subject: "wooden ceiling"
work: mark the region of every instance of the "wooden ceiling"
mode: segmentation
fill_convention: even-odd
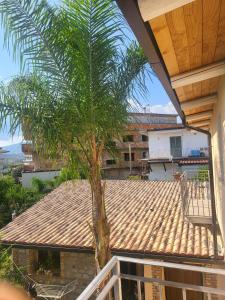
[[[225,58],[225,0],[194,0],[190,1],[183,1],[184,5],[162,14],[157,10],[158,16],[150,20],[147,19],[150,25],[172,81],[179,75],[184,78],[189,75],[189,71],[199,70],[199,74],[205,74],[202,80],[197,79],[190,84],[184,82],[181,86],[174,88],[181,104],[185,103],[182,108],[186,116],[197,114],[204,112],[208,112],[208,117],[198,119],[189,117],[187,119],[189,124],[208,119],[210,124],[211,113],[215,104],[217,92],[221,74],[225,74],[225,65],[220,66],[221,71],[208,74],[202,67],[207,66],[210,68],[217,62],[222,62]],[[139,5],[141,12],[145,10],[145,17],[146,19],[147,7],[151,9],[149,0],[139,0]],[[210,95],[215,96],[214,101],[210,100],[201,102],[201,98]],[[179,1],[159,0],[159,2],[171,3]],[[195,101],[196,105],[187,105]]]

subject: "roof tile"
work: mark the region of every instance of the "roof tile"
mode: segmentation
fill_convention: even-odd
[[[107,212],[111,228],[111,248],[115,251],[125,251],[139,253],[148,253],[183,256],[200,257],[208,258],[213,256],[213,242],[212,235],[209,228],[201,226],[195,226],[184,219],[181,208],[180,187],[178,182],[172,182],[124,180],[108,180],[106,183],[106,204]],[[12,222],[2,229],[3,243],[58,247],[92,249],[93,243],[92,236],[88,224],[91,220],[91,195],[89,183],[85,180],[66,182],[46,196],[39,202],[19,216]]]

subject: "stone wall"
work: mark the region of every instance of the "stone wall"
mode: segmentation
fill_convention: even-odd
[[[83,253],[61,252],[61,277],[67,281],[71,281],[76,280],[76,293],[72,296],[78,296],[91,281],[95,276],[96,272],[95,271],[95,266],[94,255],[85,253],[84,253]],[[75,299],[74,297],[72,298]]]
[[[61,272],[59,276],[48,277],[43,275],[37,275],[36,273],[38,258],[38,251],[34,249],[24,249],[14,248],[12,252],[14,262],[19,266],[23,268],[23,270],[32,275],[33,279],[40,283],[51,284],[61,284],[65,285],[72,282],[75,288],[73,292],[69,294],[65,297],[62,298],[65,300],[74,300],[91,281],[95,276],[95,263],[93,254],[72,252],[60,252],[60,265]]]

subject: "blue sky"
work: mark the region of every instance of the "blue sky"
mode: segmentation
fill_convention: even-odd
[[[157,78],[153,76],[151,81],[148,82],[149,86],[149,93],[146,97],[146,99],[142,100],[142,105],[147,106],[147,110],[152,112],[163,113],[174,113],[175,111],[168,97],[161,84]],[[4,41],[4,34],[2,29],[0,27],[0,81],[7,81],[14,76],[20,73],[19,65],[13,60],[12,55],[8,54],[8,50],[4,49],[3,45]],[[6,128],[4,131],[0,129],[0,147],[20,142],[22,139],[21,133],[16,134],[13,138],[9,136]],[[51,0],[56,2],[56,0]]]

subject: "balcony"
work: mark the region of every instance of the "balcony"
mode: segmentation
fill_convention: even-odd
[[[129,148],[130,146],[131,148],[132,149],[147,149],[149,148],[148,141],[140,141],[126,142],[118,141],[116,144],[116,148],[120,150],[124,150]]]
[[[212,224],[211,198],[210,183],[209,170],[201,170],[199,171],[187,171],[182,174],[180,179],[181,193],[181,198],[182,202],[183,212],[186,218],[194,224]]]
[[[177,281],[166,280],[153,277],[139,276],[121,273],[121,263],[131,263],[141,267],[158,267],[171,270],[173,272],[191,272],[192,277],[196,273],[200,273],[204,276],[210,276],[214,275],[223,277],[225,274],[225,270],[182,264],[171,263],[152,260],[147,260],[124,257],[117,257],[115,255],[76,300],[80,300],[97,299],[95,300],[112,299],[113,294],[115,300],[124,300],[129,298],[123,296],[125,293],[124,286],[124,282],[133,282],[136,287],[136,291],[134,298],[140,300],[144,299],[143,287],[147,284],[148,285],[153,286],[156,291],[154,294],[154,299],[165,299],[165,289],[170,288],[177,289],[180,293],[180,297],[176,298],[180,300],[197,299],[196,297],[192,298],[190,296],[200,296],[200,299],[207,299],[209,300],[214,299],[215,295],[221,296],[225,296],[225,290],[220,288],[210,287],[203,285],[182,283]],[[146,289],[145,294],[146,296]]]
[[[170,148],[165,146],[164,148],[159,148],[155,149],[150,147],[150,152],[149,154],[150,160],[162,159],[173,160],[184,158],[192,158],[196,159],[201,158],[201,159],[206,158],[208,158],[208,149],[207,147],[199,148],[191,148],[185,147],[187,148],[173,147],[171,150]]]

